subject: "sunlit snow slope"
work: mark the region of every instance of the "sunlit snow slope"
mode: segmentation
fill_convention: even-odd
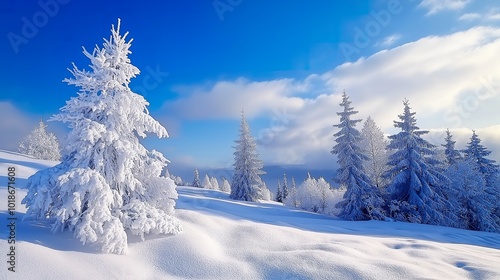
[[[84,246],[67,232],[52,234],[47,224],[21,221],[26,209],[19,204],[27,191],[17,189],[16,258],[16,272],[8,272],[7,254],[9,250],[7,227],[7,167],[16,166],[18,188],[22,187],[31,173],[56,163],[32,159],[12,152],[0,151],[0,221],[1,225],[0,248],[0,279],[385,279],[500,279],[500,234],[470,231],[441,227],[394,222],[349,222],[284,207],[275,203],[249,203],[230,200],[225,193],[188,187],[178,187],[179,197],[176,214],[183,224],[184,232],[176,236],[148,236],[144,242],[135,236],[129,236],[129,252],[125,255],[100,254],[93,246]]]

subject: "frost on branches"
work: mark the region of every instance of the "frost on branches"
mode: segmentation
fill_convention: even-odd
[[[84,49],[83,53],[90,59],[90,71],[80,70],[75,66],[71,71],[75,78],[63,80],[80,88],[77,97],[72,97],[53,119],[68,123],[71,130],[68,136],[68,144],[65,148],[62,162],[52,168],[40,171],[30,177],[27,184],[28,194],[21,202],[27,206],[27,217],[34,219],[51,221],[53,232],[67,229],[84,243],[96,243],[100,245],[103,252],[124,253],[127,248],[127,236],[126,231],[144,238],[144,234],[176,234],[181,232],[182,228],[177,219],[172,216],[177,196],[174,181],[160,174],[169,161],[160,153],[148,150],[140,144],[138,136],[145,138],[146,133],[154,133],[160,137],[168,137],[166,129],[149,115],[147,108],[149,104],[143,97],[132,92],[129,87],[130,79],[139,74],[139,70],[131,64],[128,55],[132,40],[126,41],[127,32],[123,37],[119,34],[120,20],[116,29],[112,27],[112,34],[109,40],[105,40],[103,48],[96,47],[91,54]]]
[[[362,163],[368,177],[375,186],[380,189],[385,186],[387,182],[382,176],[387,168],[387,155],[386,150],[387,142],[383,133],[372,118],[368,117],[364,123],[361,132],[362,141],[360,145],[364,148],[368,159]]]
[[[239,139],[235,141],[237,145],[236,144],[234,155],[235,157],[233,178],[231,186],[230,198],[237,200],[252,201],[258,201],[258,199],[269,199],[270,196],[269,191],[260,177],[261,175],[266,173],[260,169],[264,167],[256,152],[256,143],[253,137],[251,136],[249,127],[242,111],[242,116],[240,128],[240,134]]]
[[[56,137],[53,133],[47,133],[46,129],[47,125],[41,119],[39,125],[29,134],[23,139],[19,145],[18,149],[20,153],[31,156],[38,159],[46,160],[59,161],[61,157],[58,141]]]
[[[350,105],[349,96],[344,92],[342,96],[342,103],[339,103],[343,110],[337,113],[340,117],[340,123],[334,126],[341,130],[334,134],[336,143],[332,150],[332,154],[337,155],[339,167],[336,179],[341,188],[347,188],[342,201],[337,206],[342,209],[339,217],[348,220],[385,219],[382,209],[383,200],[380,196],[379,191],[371,182],[364,171],[363,164],[368,158],[360,146],[361,134],[354,126],[362,120],[351,119],[351,116],[357,113]]]

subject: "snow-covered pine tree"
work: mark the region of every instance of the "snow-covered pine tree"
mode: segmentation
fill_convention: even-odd
[[[275,197],[275,201],[277,202],[281,202],[282,204],[283,200],[282,188],[281,185],[280,180],[278,180],[276,196]]]
[[[459,151],[455,149],[455,145],[456,141],[453,141],[452,138],[453,137],[448,128],[446,131],[445,144],[441,144],[445,149],[444,153],[445,153],[446,158],[446,162],[449,166],[454,164],[459,160],[462,158],[462,157]]]
[[[373,186],[366,174],[363,167],[363,161],[368,159],[360,145],[361,137],[361,133],[355,128],[356,124],[362,120],[350,118],[357,113],[351,105],[348,95],[344,91],[342,97],[342,111],[337,113],[340,117],[340,123],[333,126],[341,129],[334,135],[336,144],[330,153],[337,155],[339,167],[336,178],[337,183],[341,186],[345,186],[346,190],[343,200],[338,207],[342,209],[339,217],[348,220],[384,219],[382,208],[383,201],[377,188]]]
[[[387,156],[386,148],[388,144],[382,131],[376,124],[374,120],[369,116],[364,123],[361,132],[361,141],[360,145],[365,149],[365,153],[369,159],[363,161],[363,167],[368,177],[377,188],[382,189],[386,186],[387,182],[382,176],[387,169]]]
[[[202,182],[202,187],[206,189],[213,189],[213,186],[212,185],[209,177],[208,174],[205,174],[203,184]]]
[[[199,176],[199,172],[198,169],[195,169],[194,172],[194,178],[192,183],[192,187],[202,188],[202,184],[201,184]]]
[[[496,179],[500,172],[499,165],[497,165],[495,160],[490,159],[486,158],[492,153],[485,146],[481,144],[481,140],[473,129],[473,133],[470,139],[470,141],[467,145],[464,151],[464,157],[470,160],[478,165],[479,171],[483,176],[486,181],[487,186],[494,186]]]
[[[444,197],[444,187],[449,184],[448,178],[442,174],[440,167],[442,163],[436,158],[437,148],[421,137],[429,131],[421,131],[416,125],[415,113],[410,111],[409,100],[403,100],[404,110],[403,115],[398,115],[400,121],[394,121],[394,127],[402,129],[399,133],[389,136],[390,142],[387,148],[393,152],[389,157],[388,164],[391,168],[383,175],[391,181],[387,190],[391,200],[390,204],[392,216],[397,219],[412,222],[440,225],[450,225],[452,220],[448,215],[452,206]]]
[[[479,166],[470,159],[457,160],[447,169],[446,174],[451,181],[450,188],[454,192],[448,196],[455,208],[454,212],[458,213],[458,220],[457,227],[467,229],[495,232],[500,232],[500,226],[494,218],[493,211],[496,201],[494,195],[486,191],[486,184],[482,175],[479,171]]]
[[[287,180],[286,173],[284,173],[283,183],[282,192],[282,200],[286,199],[286,198],[288,195],[288,185]]]
[[[231,188],[230,198],[237,200],[254,201],[264,198],[264,193],[268,191],[259,175],[266,174],[263,170],[262,172],[263,164],[256,151],[256,143],[253,137],[251,136],[249,127],[243,112],[242,113],[241,122],[239,132],[240,132],[239,139],[235,141],[236,145],[234,155],[235,157],[233,177]]]
[[[217,190],[219,190],[220,189],[218,181],[216,177],[214,176],[213,175],[210,179],[210,184],[211,182],[212,189]]]
[[[220,189],[223,192],[230,193],[231,189],[230,184],[227,179],[223,177],[222,179],[222,183]]]
[[[287,198],[283,200],[284,205],[297,208],[300,207],[300,203],[297,196],[298,196],[298,192],[295,181],[294,177],[292,177],[291,186]]]
[[[152,233],[175,234],[182,232],[182,226],[173,215],[175,202],[178,196],[174,182],[170,179],[159,175],[169,161],[158,151],[148,151],[139,141],[138,137],[146,137],[146,132],[154,133],[160,137],[168,137],[167,130],[147,113],[148,102],[129,88],[130,79],[139,74],[139,70],[131,64],[129,58],[131,41],[126,41],[127,34],[120,36],[120,20],[118,26],[111,29],[112,34],[109,40],[105,40],[103,48],[96,47],[92,53],[83,50],[84,55],[90,59],[90,70],[80,70],[75,66],[70,72],[74,75],[74,79],[64,79],[68,84],[80,87],[77,97],[72,97],[53,119],[69,123],[70,131],[62,162],[54,167],[39,171],[28,179],[27,185],[28,193],[22,202],[28,208],[26,217],[41,220],[50,220],[53,231],[68,229],[84,243],[95,243],[100,245],[103,252],[124,253],[127,248],[127,236],[126,231],[144,238],[144,234]]]
[[[473,129],[473,133],[464,151],[464,157],[477,165],[478,170],[482,175],[485,180],[486,186],[485,190],[494,201],[491,211],[496,222],[496,224],[500,225],[500,186],[499,182],[500,174],[500,169],[495,160],[486,158],[492,153],[485,146],[481,144],[481,140]]]
[[[20,143],[18,149],[20,153],[31,156],[38,159],[46,160],[59,161],[61,157],[59,145],[57,138],[54,133],[47,133],[46,129],[47,125],[41,119],[38,126],[25,137]]]

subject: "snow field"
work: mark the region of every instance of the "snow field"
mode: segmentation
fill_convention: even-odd
[[[21,220],[25,209],[18,204],[27,192],[21,189],[17,190],[17,237],[16,246],[17,264],[15,273],[7,271],[6,257],[7,243],[5,234],[0,237],[0,279],[448,279],[500,279],[500,234],[409,223],[372,221],[362,222],[351,222],[282,206],[273,202],[254,203],[230,200],[225,192],[188,187],[178,187],[179,197],[174,215],[181,221],[184,231],[178,235],[148,235],[143,243],[138,236],[128,234],[129,249],[126,255],[120,255],[99,253],[99,246],[83,245],[68,232],[51,233],[47,224]],[[36,161],[26,157],[18,156],[16,165],[32,167],[37,164],[50,166],[50,162]],[[0,179],[0,199],[6,202],[6,178],[2,172]],[[0,221],[5,225],[7,216],[6,205],[3,201],[0,205]],[[12,154],[0,151],[0,162],[8,164]],[[28,177],[27,169],[19,168],[19,178]]]

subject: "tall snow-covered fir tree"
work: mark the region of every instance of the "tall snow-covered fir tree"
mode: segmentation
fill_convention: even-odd
[[[267,188],[259,175],[266,174],[263,170],[262,172],[263,164],[256,151],[256,142],[250,133],[250,129],[243,112],[242,113],[241,122],[239,132],[240,132],[239,139],[235,141],[236,145],[234,154],[235,158],[234,166],[233,179],[231,183],[231,189],[230,198],[237,200],[252,201],[256,201],[263,198],[268,191]]]
[[[120,20],[117,27],[112,26],[110,40],[105,39],[102,49],[96,46],[92,54],[83,49],[84,55],[90,59],[90,70],[79,70],[76,66],[70,71],[75,77],[63,81],[80,88],[77,97],[72,97],[53,119],[69,124],[70,130],[62,162],[54,167],[40,171],[29,178],[27,184],[28,193],[22,202],[28,208],[26,217],[42,220],[50,219],[53,231],[68,229],[84,243],[95,243],[100,245],[103,252],[124,253],[127,248],[127,231],[144,239],[144,234],[177,234],[183,230],[179,222],[173,215],[175,202],[178,196],[174,182],[169,178],[160,175],[168,160],[158,151],[148,151],[139,141],[138,137],[146,138],[146,133],[153,133],[160,137],[168,137],[167,131],[162,125],[149,115],[147,108],[149,104],[143,97],[131,91],[129,87],[130,80],[139,74],[139,70],[131,64],[128,57],[132,40],[126,41],[127,33],[120,35]]]
[[[486,158],[492,153],[485,146],[481,144],[481,140],[473,129],[473,133],[464,151],[464,157],[477,166],[477,170],[482,174],[486,184],[485,190],[489,195],[487,196],[494,200],[491,211],[496,222],[496,224],[500,225],[500,169],[495,160]]]
[[[199,172],[198,169],[195,169],[193,175],[193,180],[192,185],[193,187],[202,188],[202,184],[201,184],[199,176]]]
[[[340,116],[340,123],[333,126],[341,129],[334,135],[336,143],[331,152],[332,154],[337,155],[337,161],[340,167],[337,172],[336,180],[339,185],[346,188],[344,196],[338,207],[342,209],[339,217],[348,220],[384,219],[382,208],[383,202],[378,189],[371,183],[364,170],[363,164],[368,158],[360,146],[361,134],[355,127],[357,123],[361,121],[360,119],[352,119],[352,116],[358,113],[352,106],[348,96],[344,90],[340,106],[344,109],[336,114]]]
[[[384,187],[387,182],[382,176],[387,169],[387,156],[386,148],[388,144],[382,131],[376,124],[374,120],[369,116],[364,123],[361,132],[361,147],[363,147],[368,158],[363,164],[364,169],[368,177],[375,186],[380,189]]]
[[[59,161],[61,157],[59,143],[56,136],[52,133],[48,133],[46,130],[47,125],[41,119],[38,126],[23,139],[20,143],[18,149],[20,153],[31,156],[38,159],[46,160]]]
[[[441,145],[445,148],[444,152],[446,157],[446,162],[448,165],[452,165],[462,158],[462,157],[459,151],[455,149],[455,145],[456,141],[453,141],[452,138],[453,137],[448,128],[446,131],[445,144]]]
[[[444,193],[449,181],[440,168],[444,164],[436,158],[437,148],[421,137],[429,131],[421,131],[416,125],[415,112],[411,112],[408,100],[404,100],[404,111],[402,115],[398,115],[400,121],[394,121],[394,127],[402,129],[399,133],[389,136],[390,142],[387,148],[393,152],[389,157],[388,164],[391,168],[383,175],[391,181],[387,190],[391,200],[390,204],[392,216],[397,219],[411,222],[440,225],[450,225],[452,220],[449,215],[452,210],[451,204],[447,202]]]

